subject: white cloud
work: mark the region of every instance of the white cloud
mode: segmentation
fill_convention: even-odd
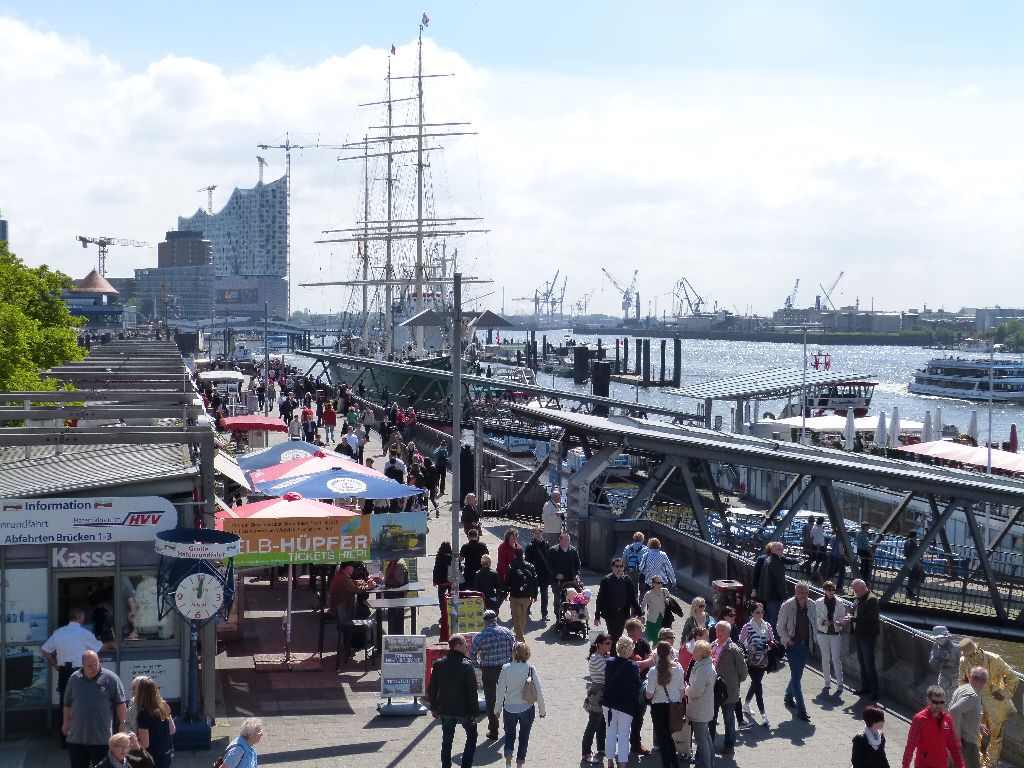
[[[971,84],[967,84],[953,90],[950,95],[955,99],[964,100],[973,99],[982,95],[983,91],[977,85]]]
[[[495,278],[495,297],[529,295],[558,269],[569,276],[567,304],[593,289],[591,307],[618,314],[618,299],[599,269],[603,266],[625,281],[637,267],[644,310],[684,274],[713,303],[771,311],[801,276],[803,299],[844,269],[843,301],[874,298],[876,306],[1019,304],[1023,160],[1016,137],[1023,113],[1021,102],[994,102],[975,84],[944,90],[920,81],[836,80],[745,72],[664,73],[635,80],[482,70],[427,39],[424,56],[432,72],[454,72],[458,76],[428,81],[428,120],[471,120],[479,135],[450,140],[430,160],[428,196],[442,213],[485,216],[490,233],[458,244],[465,271]],[[384,119],[380,108],[356,106],[383,98],[387,51],[363,47],[300,69],[267,57],[235,72],[212,63],[168,54],[136,72],[118,66],[116,51],[94,52],[85,44],[0,18],[0,32],[11,55],[0,58],[0,80],[10,109],[0,127],[0,207],[11,224],[14,251],[31,263],[47,262],[77,277],[91,269],[96,255],[77,246],[75,234],[101,234],[158,242],[179,216],[206,205],[199,187],[216,183],[215,208],[224,204],[232,187],[255,183],[257,153],[269,160],[268,179],[284,174],[283,152],[255,148],[268,143],[327,144],[356,140]],[[361,209],[361,164],[337,162],[334,149],[294,151],[293,262],[296,282],[349,277],[350,244],[315,245],[323,229],[352,226]],[[349,289],[295,289],[295,306],[340,309]],[[155,249],[110,249],[111,274],[155,263]],[[408,43],[392,60],[396,75],[410,72],[416,47]],[[409,101],[396,105],[396,122],[415,120]],[[405,181],[399,215],[412,215]],[[395,96],[407,95],[410,81],[395,81]]]

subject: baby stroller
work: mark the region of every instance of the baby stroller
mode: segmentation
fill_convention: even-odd
[[[590,626],[588,604],[592,596],[591,590],[585,589],[582,581],[578,579],[565,581],[558,585],[556,628],[563,639],[571,635],[576,635],[585,640],[589,639]]]

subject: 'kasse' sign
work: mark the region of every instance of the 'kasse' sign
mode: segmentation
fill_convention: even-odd
[[[83,544],[154,540],[157,532],[176,528],[178,523],[177,509],[166,498],[155,496],[137,497],[14,499],[0,499],[0,545],[33,544]]]
[[[224,518],[223,529],[240,536],[240,554],[233,559],[236,566],[277,565],[292,563],[330,564],[356,560],[360,561],[422,556],[426,555],[426,512],[344,517],[272,519],[256,518]]]

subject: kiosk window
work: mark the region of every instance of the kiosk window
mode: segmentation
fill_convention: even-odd
[[[122,574],[121,597],[125,609],[123,613],[124,620],[121,626],[121,637],[125,640],[165,640],[174,638],[176,623],[174,611],[170,612],[161,619],[159,617],[159,604],[157,592],[157,581],[155,573]]]
[[[58,578],[57,614],[63,624],[72,607],[81,607],[85,612],[85,627],[93,632],[100,640],[105,642],[114,639],[115,616],[114,595],[114,576],[69,576]]]

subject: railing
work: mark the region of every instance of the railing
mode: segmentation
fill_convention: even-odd
[[[918,584],[909,585],[905,578],[901,588],[884,604],[914,612],[928,612],[945,615],[969,614],[972,618],[993,620],[997,617],[991,593],[972,547],[951,547],[952,558],[934,546],[924,561]],[[827,551],[815,561],[802,549],[799,530],[792,527],[782,537],[787,563],[787,573],[794,578],[821,582],[830,578],[838,584],[862,576],[859,566],[842,565],[841,570],[833,570]],[[733,524],[725,530],[718,515],[708,513],[710,543],[737,554],[752,559],[762,552],[769,537],[751,527]],[[892,585],[904,561],[902,550],[904,539],[886,536],[875,550],[870,582],[873,591],[881,595]],[[644,517],[699,539],[701,533],[692,509],[684,504],[659,504],[648,510]],[[1016,618],[1024,610],[1024,577],[994,572],[996,589],[1009,615]]]

